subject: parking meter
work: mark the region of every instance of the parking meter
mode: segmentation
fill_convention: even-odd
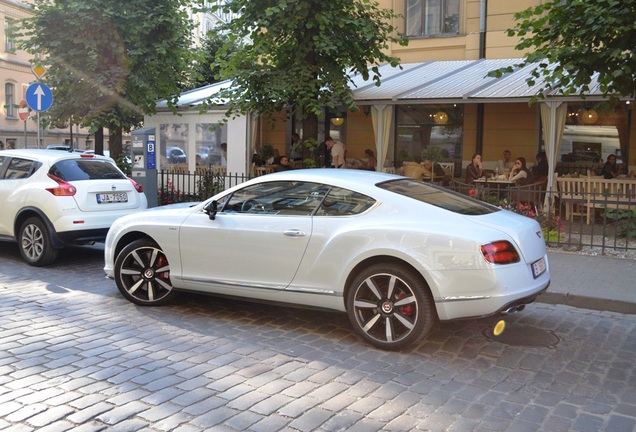
[[[154,127],[135,129],[131,134],[131,138],[132,142],[130,152],[132,168],[132,179],[142,186],[148,202],[148,207],[154,207],[158,206],[157,195],[157,147],[156,136]]]

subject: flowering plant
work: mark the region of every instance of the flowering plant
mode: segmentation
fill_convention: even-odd
[[[185,202],[186,200],[184,194],[175,188],[171,180],[168,180],[167,184],[168,185],[158,190],[158,206],[176,203]]]
[[[565,229],[560,220],[560,217],[552,212],[545,212],[539,207],[525,203],[509,202],[506,200],[502,200],[501,207],[508,210],[537,220],[542,229],[546,241],[551,242],[559,241],[563,238],[561,232]]]

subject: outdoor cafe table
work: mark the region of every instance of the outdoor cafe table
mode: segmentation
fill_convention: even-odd
[[[496,196],[501,199],[507,195],[509,190],[510,186],[515,186],[516,182],[505,179],[489,178],[482,177],[474,180],[474,184],[479,188],[488,192],[493,192],[493,196],[496,192]]]

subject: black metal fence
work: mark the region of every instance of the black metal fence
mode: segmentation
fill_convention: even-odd
[[[582,193],[574,199],[564,199],[558,191],[546,191],[544,185],[514,186],[504,186],[493,184],[487,184],[477,187],[455,181],[448,187],[454,190],[511,211],[536,219],[542,227],[546,243],[552,247],[575,251],[586,249],[602,254],[636,251],[636,200],[616,193],[594,192],[588,194]]]
[[[159,206],[164,205],[183,202],[195,202],[204,200],[224,190],[248,180],[252,178],[244,174],[233,173],[227,173],[221,170],[212,169],[198,170],[195,172],[164,170],[158,172],[158,182],[157,201]]]
[[[636,251],[636,201],[606,193],[593,193],[589,196],[582,195],[574,199],[561,199],[559,193],[554,191],[546,191],[544,185],[512,186],[505,186],[487,183],[478,187],[453,180],[446,187],[457,192],[476,198],[517,213],[536,219],[542,227],[547,244],[552,247],[574,251],[589,249],[600,254],[613,254],[630,251]],[[219,170],[199,170],[195,173],[160,171],[158,175],[158,204],[163,205],[182,202],[194,202],[204,200],[217,193],[250,179],[249,175],[225,173]]]

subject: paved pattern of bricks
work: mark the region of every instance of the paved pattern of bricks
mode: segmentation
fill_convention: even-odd
[[[370,347],[354,336],[344,314],[301,310],[193,295],[182,295],[174,305],[157,308],[140,308],[122,299],[112,281],[103,278],[100,248],[70,250],[53,266],[38,270],[22,263],[13,245],[0,244],[0,430],[11,431],[245,431],[407,431],[632,431],[636,429],[636,316],[535,303],[520,314],[507,317],[505,335],[520,335],[513,341],[492,337],[492,329],[498,318],[461,321],[436,327],[428,339],[404,352],[384,352]],[[536,332],[546,335],[546,345],[531,339]]]

